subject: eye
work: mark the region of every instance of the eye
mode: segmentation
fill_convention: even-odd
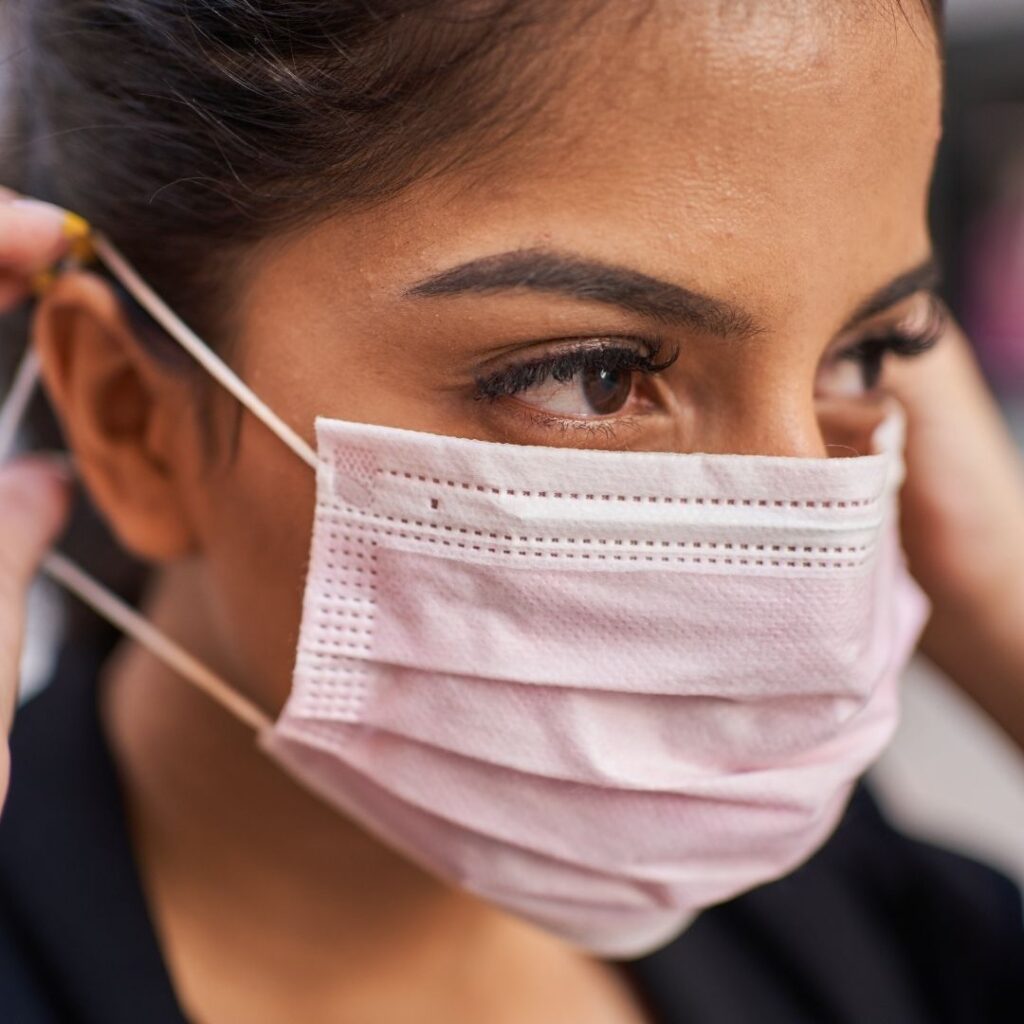
[[[635,389],[635,371],[625,368],[594,368],[588,367],[578,372],[569,380],[560,381],[552,377],[519,393],[522,401],[553,415],[580,418],[613,415],[620,412],[628,403]]]
[[[850,396],[870,392],[879,385],[887,357],[911,358],[924,354],[935,346],[946,329],[949,314],[937,296],[929,295],[899,323],[888,329],[863,338],[826,359],[819,373],[817,388],[819,394],[829,396]]]
[[[661,343],[646,342],[644,348],[610,343],[576,347],[508,367],[477,381],[477,398],[493,399],[513,397],[547,415],[575,419],[585,419],[616,416],[639,401],[638,386],[643,377],[661,372],[674,362],[678,353],[674,351],[668,359],[660,359]]]

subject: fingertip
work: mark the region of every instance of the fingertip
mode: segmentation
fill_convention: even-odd
[[[74,240],[68,229],[66,212],[56,205],[32,199],[18,198],[0,204],[0,262],[26,273],[42,268],[59,258],[70,248]]]
[[[60,529],[69,512],[71,487],[74,476],[68,457],[54,453],[24,457],[0,469],[0,522],[9,542],[12,538],[35,546],[48,544]]]
[[[55,229],[62,234],[66,233],[65,227],[68,215],[64,209],[55,204],[41,200],[22,196],[18,196],[8,201],[9,208],[23,216],[32,218],[40,225]]]

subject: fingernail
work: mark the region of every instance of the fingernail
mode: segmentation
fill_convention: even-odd
[[[72,241],[78,241],[87,238],[91,232],[91,228],[88,222],[81,216],[71,211],[63,211],[63,229],[65,237]]]
[[[54,204],[34,199],[20,197],[4,204],[5,218],[14,217],[18,219],[9,228],[32,239],[31,253],[35,269],[42,269],[62,257],[76,246],[84,244],[77,234],[73,239],[69,231],[77,229],[77,223],[73,229],[68,227],[68,216],[65,210]]]
[[[49,202],[25,197],[19,197],[9,202],[9,206],[40,220],[31,230],[54,230],[54,251],[49,259],[56,259],[65,254],[81,266],[93,262],[95,256],[91,240],[92,228],[83,217]],[[44,293],[52,282],[45,274],[32,284],[36,295]]]
[[[50,202],[24,197],[19,197],[10,201],[10,206],[23,210],[37,212],[44,216],[59,220],[63,236],[68,240],[74,242],[88,238],[91,232],[91,227],[88,221],[78,214]]]
[[[72,258],[82,264],[90,263],[95,258],[91,238],[92,229],[88,222],[81,216],[70,211],[65,211],[63,225],[64,237],[70,241],[70,251]]]

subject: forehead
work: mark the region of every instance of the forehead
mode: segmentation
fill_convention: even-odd
[[[568,44],[571,62],[561,88],[554,88],[549,116],[559,130],[544,133],[553,154],[564,139],[563,159],[582,162],[629,157],[712,184],[720,176],[746,184],[753,168],[794,170],[794,162],[807,162],[816,178],[827,180],[855,165],[864,173],[860,152],[887,150],[893,158],[912,157],[937,139],[940,91],[937,43],[926,17],[895,14],[907,0],[677,0],[646,5],[643,18],[612,5],[605,17],[592,19]],[[622,152],[622,143],[633,143],[644,148]]]
[[[891,0],[774,0],[770,2],[678,2],[610,6],[582,26],[572,39],[551,47],[541,58],[552,66],[553,91],[547,107],[497,164],[485,202],[494,216],[502,198],[512,207],[533,207],[547,219],[559,205],[585,221],[607,223],[618,215],[651,233],[689,237],[693,245],[740,241],[757,249],[813,245],[827,238],[854,242],[872,229],[890,234],[893,247],[912,246],[920,240],[931,165],[940,130],[940,66],[934,30],[916,3],[902,17]]]
[[[811,231],[827,215],[834,233],[842,219],[897,198],[919,214],[940,128],[940,66],[933,32],[924,16],[903,18],[888,10],[889,2],[776,0],[760,2],[654,4],[649,15],[624,30],[613,19],[591,22],[588,43],[552,112],[560,130],[547,132],[549,165],[541,154],[536,167],[571,186],[575,173],[594,185],[603,177],[628,193],[649,191],[681,214],[700,212],[714,220],[728,207],[734,221],[743,216],[751,229]]]
[[[542,104],[501,145],[482,145],[467,164],[411,188],[399,201],[362,219],[345,219],[345,246],[357,241],[369,258],[383,248],[397,274],[415,278],[428,269],[502,248],[539,245],[570,248],[730,296],[740,290],[763,307],[793,305],[828,276],[848,280],[851,293],[867,291],[927,256],[926,197],[940,121],[940,64],[934,30],[915,0],[901,16],[894,0],[625,0],[600,4],[594,15],[540,41],[521,89],[545,90]]]

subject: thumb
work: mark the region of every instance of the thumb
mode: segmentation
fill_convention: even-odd
[[[17,683],[24,620],[26,591],[40,560],[62,526],[68,513],[70,470],[55,459],[36,456],[0,468],[0,725],[9,726],[8,713],[13,706]]]

